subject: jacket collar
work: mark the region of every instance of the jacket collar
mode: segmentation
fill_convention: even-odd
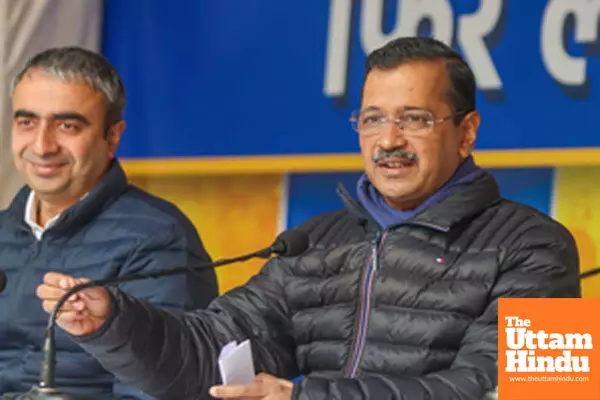
[[[463,189],[451,195],[447,198],[433,205],[400,225],[417,225],[443,232],[451,231],[452,227],[489,207],[502,199],[497,183],[491,174],[484,172],[482,177]],[[370,230],[378,226],[361,203],[353,198],[340,182],[337,190],[347,210],[361,220]]]
[[[119,162],[116,159],[111,162],[107,171],[96,186],[81,200],[70,207],[61,214],[55,225],[49,228],[47,232],[58,233],[64,232],[84,225],[100,213],[110,204],[123,194],[129,187],[126,175]],[[31,192],[31,187],[25,186],[17,193],[6,212],[14,219],[17,224],[25,229],[29,229],[24,220],[24,214],[28,197]]]

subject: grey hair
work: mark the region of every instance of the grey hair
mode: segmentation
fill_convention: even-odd
[[[108,60],[99,54],[80,47],[60,47],[48,49],[35,55],[28,60],[12,81],[10,87],[10,95],[12,96],[18,83],[33,69],[40,69],[51,76],[66,82],[70,82],[78,80],[83,80],[93,88],[103,94],[107,105],[106,128],[122,120],[126,101],[124,86],[118,73]]]

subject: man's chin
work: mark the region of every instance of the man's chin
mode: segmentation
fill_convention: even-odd
[[[416,199],[420,198],[419,193],[418,186],[413,183],[415,182],[397,182],[393,183],[387,182],[381,182],[379,185],[375,184],[375,186],[389,205],[398,209],[406,207],[413,208]]]
[[[380,175],[378,175],[373,183],[376,187],[380,193],[395,197],[403,197],[409,194],[409,196],[417,190],[419,185],[414,176],[407,177],[401,178],[391,178]]]
[[[39,182],[39,179],[34,179],[29,182],[30,187],[37,195],[42,196],[54,196],[59,195],[65,192],[66,183],[62,182],[49,182],[46,180],[43,182]]]

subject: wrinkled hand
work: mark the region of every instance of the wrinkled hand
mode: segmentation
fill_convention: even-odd
[[[86,335],[94,332],[103,324],[107,317],[110,310],[110,306],[111,298],[105,288],[89,288],[72,295],[63,305],[57,315],[57,324],[66,331],[73,335],[77,336]],[[46,312],[51,313],[59,299],[70,289],[76,285],[88,282],[90,280],[83,278],[75,278],[62,274],[54,272],[49,272],[44,277],[43,283],[38,286],[36,291],[37,295],[43,302],[43,307]]]
[[[261,373],[257,375],[254,383],[247,385],[227,385],[213,386],[209,392],[211,396],[220,399],[235,399],[239,400],[243,399],[262,400],[292,400],[293,384],[291,381],[280,379],[268,374]]]

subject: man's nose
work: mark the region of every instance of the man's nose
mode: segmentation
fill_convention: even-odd
[[[56,153],[59,147],[54,133],[47,125],[42,125],[36,134],[33,145],[33,149],[35,153],[41,156]]]
[[[398,127],[394,121],[389,121],[381,126],[380,132],[378,136],[378,146],[383,149],[387,150],[406,146],[407,142],[406,136],[403,130]]]

